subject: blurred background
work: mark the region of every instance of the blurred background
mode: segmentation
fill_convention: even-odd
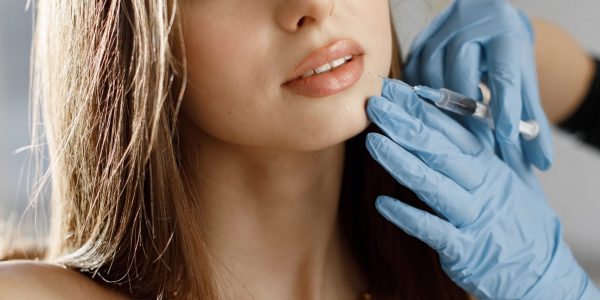
[[[31,35],[31,9],[26,11],[26,0],[1,0],[0,5],[0,234],[5,226],[2,221],[11,220],[18,222],[27,205],[28,188],[26,163],[29,152],[15,153],[17,149],[29,145],[28,111],[29,107],[28,91],[29,81],[29,55]],[[566,239],[580,262],[596,282],[600,284],[600,235],[594,231],[600,229],[600,184],[600,153],[591,149],[559,130],[554,130],[556,162],[550,171],[539,174],[550,203],[560,216],[563,222]],[[600,26],[600,0],[512,0],[514,4],[531,15],[553,21],[572,33],[590,53],[600,56],[600,34],[597,30]],[[425,27],[431,18],[448,4],[449,0],[391,0],[394,11],[395,24],[404,53],[408,52],[411,40]],[[38,208],[37,223],[34,227],[34,214],[24,220],[23,229],[25,234],[39,233],[44,234],[47,229],[47,219],[43,217],[46,205],[43,201]]]
[[[26,174],[25,162],[28,155],[26,151],[15,155],[16,150],[29,144],[29,99],[28,95],[29,79],[29,53],[30,49],[32,24],[31,11],[25,11],[26,0],[1,0],[0,5],[0,219],[0,230],[5,229],[7,220],[18,221],[27,204],[27,194],[28,190],[27,181],[22,174]],[[29,222],[25,222],[23,226],[27,234],[31,234],[32,229]],[[42,223],[38,228],[43,232],[46,227]],[[0,239],[0,250],[3,242]]]

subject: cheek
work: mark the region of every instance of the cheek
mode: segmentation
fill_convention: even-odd
[[[229,31],[224,31],[222,26],[213,23],[211,26],[207,26],[192,24],[187,26],[194,26],[200,29],[195,29],[184,36],[187,59],[188,75],[190,82],[199,89],[207,93],[217,90],[221,93],[226,92],[222,87],[234,83],[239,84],[244,76],[240,75],[248,61],[251,61],[251,51],[242,48],[239,44],[244,44],[246,36],[244,32],[231,30]]]
[[[243,139],[252,140],[256,139],[247,129],[258,126],[256,114],[258,103],[247,96],[258,94],[257,87],[262,86],[260,77],[248,75],[252,72],[251,62],[260,64],[254,50],[249,47],[240,47],[240,45],[258,45],[247,40],[251,35],[246,32],[256,30],[250,27],[232,23],[222,24],[216,21],[186,24],[187,28],[193,28],[184,35],[188,72],[188,81],[182,107],[182,113],[200,129],[213,136],[233,142],[242,142]],[[231,30],[231,28],[247,28],[243,30]]]
[[[382,0],[384,1],[376,1],[370,8],[374,13],[366,15],[364,20],[365,24],[360,28],[368,30],[363,33],[370,38],[369,46],[372,53],[376,53],[375,55],[377,59],[376,64],[378,71],[383,73],[377,74],[386,77],[388,74],[391,66],[392,48],[392,26],[389,11],[388,1]]]
[[[183,99],[181,112],[194,124],[197,130],[201,130],[206,133],[221,140],[237,143],[248,144],[253,141],[257,141],[257,137],[253,136],[256,129],[264,126],[258,115],[257,105],[251,97],[244,97],[239,92],[245,89],[233,88],[239,86],[241,81],[236,79],[234,74],[228,74],[224,71],[217,74],[207,72],[189,76],[186,91]],[[248,96],[253,95],[253,90],[246,90]]]

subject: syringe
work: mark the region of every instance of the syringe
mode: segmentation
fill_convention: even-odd
[[[488,106],[485,104],[453,91],[443,88],[438,90],[424,86],[414,86],[413,89],[417,95],[431,101],[438,107],[465,116],[472,116],[478,119],[486,121],[489,126],[493,128],[493,122],[491,113]],[[519,126],[519,133],[527,140],[534,139],[538,135],[540,130],[539,125],[536,121],[520,121]]]

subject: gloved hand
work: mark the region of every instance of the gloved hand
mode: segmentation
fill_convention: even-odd
[[[562,237],[561,224],[556,214],[547,204],[542,192],[525,184],[508,165],[459,123],[430,104],[418,98],[411,88],[397,81],[384,80],[382,97],[370,97],[367,107],[368,116],[387,136],[369,132],[366,141],[368,151],[396,180],[415,192],[419,198],[431,207],[437,215],[433,215],[386,196],[379,196],[376,202],[377,210],[387,219],[409,234],[423,241],[439,253],[442,268],[456,284],[480,299],[600,299],[600,293],[577,262]]]
[[[528,175],[531,163],[544,171],[551,166],[553,158],[551,135],[548,122],[540,105],[533,47],[533,33],[528,17],[503,0],[456,0],[444,11],[418,36],[410,50],[405,70],[406,81],[413,86],[419,84],[437,88],[445,87],[476,99],[482,99],[477,85],[482,81],[489,86],[492,96],[490,105],[495,125],[495,135],[476,121],[469,119],[459,120],[479,138],[489,144],[495,144],[500,156],[523,178]],[[522,120],[536,120],[540,126],[540,133],[538,137],[529,141],[519,137],[518,122]]]

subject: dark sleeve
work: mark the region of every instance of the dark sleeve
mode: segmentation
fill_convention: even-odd
[[[582,140],[600,150],[600,60],[596,59],[594,64],[596,65],[594,78],[590,87],[587,97],[574,114],[570,116],[567,120],[558,125],[562,129],[575,134]]]

